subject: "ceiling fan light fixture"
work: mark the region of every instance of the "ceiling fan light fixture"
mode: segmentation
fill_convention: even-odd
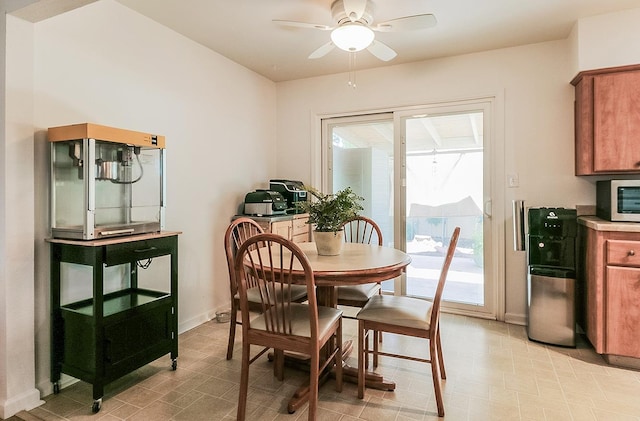
[[[368,47],[373,41],[375,36],[373,31],[368,27],[356,22],[346,23],[334,29],[331,33],[331,40],[337,47],[345,51],[352,52],[360,51]]]

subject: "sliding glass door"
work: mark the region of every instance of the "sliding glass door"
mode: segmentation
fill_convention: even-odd
[[[344,117],[323,120],[324,166],[327,191],[336,191],[349,186],[365,198],[363,214],[374,219],[382,228],[385,245],[403,250],[411,255],[412,261],[404,278],[385,282],[382,289],[385,293],[432,298],[449,237],[455,226],[461,226],[461,235],[443,297],[445,307],[471,313],[495,316],[494,302],[495,288],[492,264],[486,258],[486,244],[491,244],[490,214],[483,212],[490,208],[489,155],[485,153],[489,130],[491,102],[472,102],[463,104],[441,105],[381,114]]]

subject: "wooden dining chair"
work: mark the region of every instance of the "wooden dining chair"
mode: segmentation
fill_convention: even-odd
[[[342,311],[331,307],[319,306],[316,300],[316,291],[313,271],[306,256],[294,242],[275,234],[259,234],[248,239],[240,246],[235,262],[236,277],[238,281],[241,313],[242,317],[242,358],[241,379],[237,415],[237,419],[241,421],[245,419],[249,377],[249,367],[263,352],[250,359],[250,346],[255,345],[276,349],[281,353],[287,351],[304,354],[310,356],[309,406],[308,420],[316,420],[317,413],[319,378],[332,361],[335,365],[336,389],[339,393],[342,389]],[[292,291],[295,282],[304,282],[307,290],[308,303],[296,303],[286,291]],[[249,293],[252,289],[257,290],[262,308],[261,315],[250,319]],[[326,345],[331,348],[321,354],[321,349]]]
[[[228,345],[226,359],[228,360],[232,359],[235,341],[236,325],[242,322],[236,317],[240,309],[238,289],[234,268],[234,261],[238,250],[241,244],[249,238],[253,236],[264,232],[260,225],[252,219],[247,217],[241,217],[232,221],[225,233],[224,240],[224,244],[229,274],[229,279],[231,307]],[[306,287],[302,285],[294,285],[291,290],[293,301],[302,301],[306,300]],[[254,294],[249,294],[249,304],[252,311],[261,311],[261,306],[259,300]]]
[[[365,387],[365,372],[369,354],[373,354],[373,365],[377,366],[378,355],[429,363],[431,367],[438,414],[440,417],[444,416],[444,407],[441,386],[441,379],[446,379],[446,375],[442,353],[439,320],[441,299],[447,275],[457,244],[460,228],[456,227],[453,231],[441,271],[434,298],[432,302],[420,299],[403,296],[393,296],[381,295],[372,297],[357,315],[358,323],[358,397],[363,399]],[[366,338],[370,331],[391,333],[429,339],[429,355],[427,359],[411,356],[384,352],[380,350],[374,336],[372,352],[368,347],[368,342]]]
[[[362,216],[358,216],[348,221],[343,224],[344,238],[345,242],[383,245],[383,238],[381,230],[377,224],[372,219]],[[349,286],[341,286],[337,287],[337,305],[356,307],[362,308],[368,301],[373,296],[381,292],[381,287],[380,283],[375,283],[371,284],[364,284]],[[356,319],[353,317],[344,315],[343,317],[351,319]]]

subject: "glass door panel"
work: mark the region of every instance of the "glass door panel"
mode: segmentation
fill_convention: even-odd
[[[350,186],[353,191],[364,198],[362,215],[372,218],[380,226],[385,246],[394,247],[394,210],[393,191],[394,141],[393,118],[392,113],[354,118],[341,118],[325,120],[323,125],[329,152],[327,157],[330,170],[328,191],[336,192]],[[384,283],[383,288],[392,293],[394,286],[393,280]]]
[[[431,298],[434,294],[447,245],[454,227],[461,226],[461,234],[442,300],[484,306],[483,245],[483,112],[473,112],[420,115],[415,115],[402,118],[405,141],[406,185],[406,251],[412,256],[412,262],[407,272],[406,295]]]

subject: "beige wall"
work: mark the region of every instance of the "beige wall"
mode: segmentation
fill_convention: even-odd
[[[88,122],[165,135],[167,140],[167,212],[166,229],[182,231],[179,242],[179,331],[185,331],[209,319],[219,309],[227,307],[229,302],[228,278],[222,243],[225,228],[246,193],[275,175],[275,157],[272,146],[275,141],[275,84],[245,68],[110,0],[103,0],[47,20],[34,24],[34,108],[33,129],[35,133],[36,267],[36,386],[46,394],[51,392],[49,373],[48,247],[43,240],[48,234],[48,176],[46,127]]]
[[[640,18],[640,8],[581,19],[574,27],[572,36],[577,40],[576,46],[577,52],[576,71],[618,66],[640,63],[640,44],[638,40],[640,29],[638,25]]]
[[[33,138],[32,122],[33,116],[33,32],[30,24],[3,18],[1,34],[3,51],[2,56],[2,107],[0,146],[0,167],[2,171],[0,192],[0,418],[6,418],[23,409],[30,409],[42,403],[39,391],[35,388],[34,299],[34,230],[33,217],[34,213]],[[10,11],[27,3],[27,1],[2,3],[2,12]]]

